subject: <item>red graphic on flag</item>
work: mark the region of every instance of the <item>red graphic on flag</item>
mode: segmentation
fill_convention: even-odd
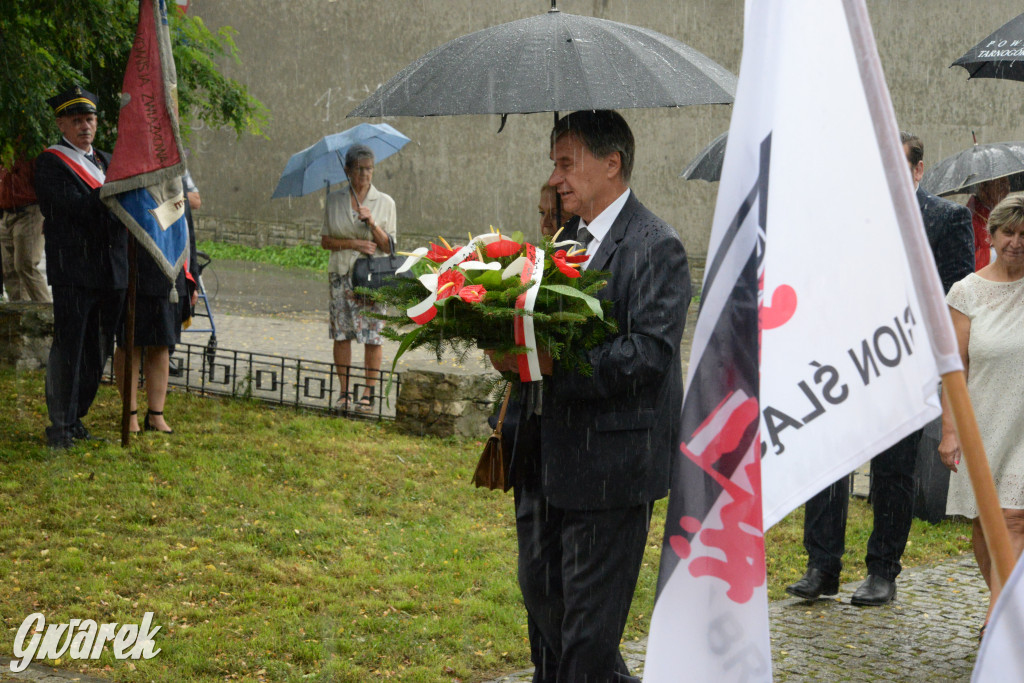
[[[795,290],[788,285],[781,285],[775,289],[772,295],[770,307],[762,304],[759,314],[760,329],[764,330],[775,329],[787,323],[795,314],[797,306],[797,296]],[[761,283],[763,288],[763,275]]]
[[[729,586],[727,596],[735,602],[744,603],[753,596],[754,589],[763,584],[766,578],[764,562],[762,523],[760,496],[760,466],[756,461],[744,468],[751,488],[747,489],[717,470],[716,466],[723,457],[758,442],[756,438],[752,441],[749,436],[750,429],[757,429],[759,412],[757,399],[749,398],[732,409],[723,428],[700,453],[693,453],[685,443],[680,446],[680,451],[720,485],[731,501],[725,504],[721,511],[722,529],[702,528],[702,521],[690,516],[682,516],[679,523],[684,531],[696,535],[705,546],[721,551],[725,559],[710,556],[694,557],[688,565],[690,573],[695,577],[712,576],[725,581]],[[668,540],[671,547],[681,559],[688,559],[692,551],[692,544],[683,535],[671,535]],[[729,402],[730,394],[709,417],[706,424],[712,422]],[[698,438],[700,429],[693,435]]]

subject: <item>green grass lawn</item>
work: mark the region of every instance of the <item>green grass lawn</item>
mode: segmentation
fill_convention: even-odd
[[[482,442],[407,436],[388,425],[305,414],[243,401],[169,395],[166,413],[176,435],[142,435],[126,451],[114,443],[51,454],[42,437],[46,422],[42,373],[0,371],[0,617],[3,621],[0,654],[12,654],[14,634],[28,614],[41,611],[52,624],[74,618],[137,623],[148,610],[162,628],[155,639],[162,651],[150,661],[116,662],[109,647],[89,671],[121,681],[480,681],[529,666],[525,622],[515,577],[515,542],[511,495],[474,489],[469,482]],[[801,514],[797,512],[767,534],[770,597],[785,597],[782,588],[802,573]],[[916,522],[905,560],[909,566],[969,551],[967,526],[951,522],[933,526]],[[625,638],[645,636],[652,606],[665,504],[657,505],[644,567]],[[860,574],[871,513],[860,500],[851,505],[846,582]],[[86,422],[95,433],[115,441],[120,405],[113,387],[103,386]],[[82,663],[65,660],[55,665],[78,670]]]
[[[301,268],[325,273],[328,263],[330,252],[322,248],[319,243],[290,247],[272,246],[257,248],[241,245],[210,241],[202,241],[197,244],[198,250],[203,251],[214,260],[232,260],[271,264],[291,268]]]

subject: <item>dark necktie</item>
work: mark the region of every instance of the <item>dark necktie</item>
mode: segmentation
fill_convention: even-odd
[[[99,164],[96,158],[95,153],[85,154],[87,160],[89,160],[92,164],[98,168],[99,168]]]
[[[585,251],[592,240],[593,236],[586,227],[580,227],[578,229],[576,241],[581,244],[581,248]]]

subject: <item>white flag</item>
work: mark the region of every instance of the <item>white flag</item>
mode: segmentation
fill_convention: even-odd
[[[674,469],[659,579],[644,674],[644,681],[771,681],[771,667],[763,532],[805,500],[941,413],[936,391],[939,373],[959,369],[959,356],[875,48],[863,0],[747,0],[744,51],[714,221],[682,413],[682,442]]]
[[[1021,647],[1021,635],[1024,631],[1024,568],[1024,562],[1018,561],[1010,577],[999,596],[985,632],[971,680],[974,683],[1004,683],[1008,681],[1024,681],[1024,651]]]

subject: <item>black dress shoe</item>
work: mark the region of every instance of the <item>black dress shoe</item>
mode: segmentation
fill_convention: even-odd
[[[80,422],[79,422],[71,427],[71,437],[74,441],[78,442],[109,443],[109,440],[101,437],[97,437],[91,434],[87,428]]]
[[[839,587],[839,577],[828,574],[821,570],[814,568],[808,568],[804,576],[799,580],[785,589],[787,593],[806,600],[813,600],[823,595],[830,596],[837,594]]]
[[[851,598],[851,604],[858,606],[879,606],[889,603],[894,599],[896,592],[896,583],[877,575],[869,574],[867,578],[856,590]]]
[[[71,438],[75,440],[88,441],[94,440],[94,438],[85,426],[79,421],[72,425],[70,432]]]

